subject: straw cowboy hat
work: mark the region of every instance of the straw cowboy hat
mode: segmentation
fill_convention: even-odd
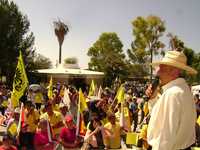
[[[197,74],[197,71],[189,66],[187,64],[187,58],[183,52],[175,51],[174,51],[170,50],[172,51],[167,51],[167,52],[164,57],[161,61],[156,61],[151,63],[152,66],[157,66],[161,64],[172,66],[180,69],[184,70],[190,74]]]

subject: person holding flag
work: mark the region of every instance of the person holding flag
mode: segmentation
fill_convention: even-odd
[[[48,120],[47,120],[43,118],[43,120],[42,118],[39,122],[38,129],[35,134],[34,139],[34,148],[37,150],[54,150],[55,144],[51,141],[49,140],[48,133]]]
[[[63,147],[69,150],[72,149],[73,149],[73,150],[77,148],[78,150],[81,141],[80,140],[76,135],[76,126],[74,124],[72,115],[67,115],[65,118],[65,127],[62,128],[60,134],[60,142]]]
[[[59,137],[60,132],[62,128],[64,125],[62,120],[62,116],[60,112],[56,111],[53,110],[53,107],[51,102],[47,102],[49,103],[45,104],[45,108],[46,112],[40,116],[40,119],[44,118],[49,120],[47,121],[49,121],[54,134],[55,138]]]
[[[34,103],[33,105],[32,101],[27,101],[23,109],[24,116],[23,120],[23,124],[21,126],[22,131],[21,129],[19,136],[20,146],[26,148],[30,150],[34,150],[34,137],[37,127],[37,125],[39,121],[39,117],[40,117],[38,112],[35,108]],[[18,123],[22,123],[22,121]]]
[[[118,122],[116,122],[116,118],[114,113],[110,114],[109,113],[108,118],[109,122],[103,126],[107,129],[106,132],[107,136],[105,137],[107,138],[105,143],[106,148],[117,149],[119,149],[121,146],[121,132],[122,128],[120,126]]]
[[[125,130],[130,131],[131,129],[130,118],[129,111],[127,107],[127,103],[125,101],[125,89],[123,83],[118,90],[115,98],[116,99],[117,99],[119,105],[120,103],[121,108],[118,109],[118,113],[117,111],[116,114],[117,118],[119,118],[120,126],[124,128]]]
[[[20,108],[15,108],[15,109],[12,113],[12,117],[10,119],[7,124],[7,131],[6,131],[16,142],[17,140],[17,133],[18,135],[17,131],[17,127],[19,123],[20,113]]]

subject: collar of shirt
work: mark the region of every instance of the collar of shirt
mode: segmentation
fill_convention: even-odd
[[[178,79],[173,80],[162,86],[161,91],[165,92],[163,91],[165,91],[171,87],[175,85],[181,84],[185,82],[186,81],[182,78],[176,78]]]

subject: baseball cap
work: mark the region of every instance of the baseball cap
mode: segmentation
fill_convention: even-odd
[[[73,121],[73,119],[72,115],[67,115],[65,118],[66,123],[67,122],[69,122]]]

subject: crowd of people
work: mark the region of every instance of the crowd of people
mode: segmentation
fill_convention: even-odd
[[[126,101],[123,105],[123,109],[127,110],[125,114],[125,126],[120,125],[121,103],[119,103],[115,100],[115,94],[110,88],[106,88],[101,92],[101,97],[93,96],[88,98],[87,92],[84,93],[87,103],[88,109],[83,111],[83,118],[85,126],[85,134],[77,136],[76,131],[79,94],[75,87],[71,86],[67,87],[63,85],[59,90],[55,85],[53,91],[53,96],[50,100],[47,95],[47,89],[44,91],[40,89],[35,91],[29,90],[26,95],[21,98],[21,103],[24,103],[23,108],[24,116],[20,117],[22,111],[20,107],[12,109],[9,102],[10,96],[10,90],[3,84],[0,89],[1,101],[0,112],[1,110],[1,125],[6,127],[6,137],[11,137],[6,139],[12,141],[13,145],[20,149],[53,149],[56,147],[62,146],[68,149],[80,148],[82,146],[88,149],[121,148],[121,137],[129,131],[140,131],[140,126],[144,117],[147,112],[143,113],[144,99],[134,96],[133,90],[130,88],[126,93],[125,97]],[[68,105],[63,102],[64,96],[64,87],[68,92],[70,101]],[[49,139],[47,130],[49,125],[51,132],[51,140]],[[19,122],[22,124],[19,130]],[[137,93],[136,95],[142,95]]]
[[[139,139],[138,146],[148,149],[146,128],[150,117],[147,98],[146,96],[140,97],[134,96],[142,94],[135,94],[131,88],[126,91],[125,98],[125,102],[122,107],[115,99],[114,103],[115,96],[111,90],[107,88],[102,92],[100,99],[94,97],[90,100],[89,96],[87,100],[88,109],[83,112],[84,122],[86,127],[85,134],[76,136],[77,116],[78,92],[74,87],[70,87],[70,91],[69,96],[71,101],[69,106],[63,103],[64,94],[54,87],[52,99],[45,99],[45,97],[41,91],[28,91],[33,94],[32,99],[25,100],[23,110],[24,108],[24,118],[22,123],[20,132],[17,131],[20,119],[20,107],[16,108],[13,110],[9,108],[9,102],[4,102],[9,99],[9,91],[3,85],[1,88],[1,124],[6,127],[6,133],[3,137],[2,145],[6,147],[9,146],[16,147],[16,149],[37,149],[35,150],[45,149],[49,150],[61,147],[61,146],[67,149],[80,149],[81,147],[85,149],[117,149],[121,148],[121,140],[125,139],[126,133],[129,132],[136,132],[140,135]],[[198,112],[199,111],[200,103],[199,97],[195,94],[195,99]],[[124,125],[120,121],[121,109],[124,109]],[[51,141],[48,134],[48,133],[48,126],[51,130]],[[84,97],[87,97],[86,92]],[[27,98],[31,96],[28,94]]]
[[[79,91],[73,85],[64,85],[54,86],[52,93],[53,93],[52,97],[48,97],[47,88],[39,88],[36,90],[28,89],[25,95],[21,98],[19,107],[13,109],[10,104],[11,91],[4,85],[0,85],[0,113],[1,111],[0,122],[1,126],[6,127],[6,131],[2,133],[3,138],[1,142],[0,150],[13,150],[17,149],[28,150],[38,150],[71,149],[81,149],[85,150],[90,149],[118,149],[122,148],[122,143],[131,148],[133,146],[126,143],[127,133],[137,133],[138,137],[138,141],[135,145],[144,149],[153,149],[158,150],[164,145],[166,149],[173,150],[174,148],[172,144],[171,145],[173,148],[169,148],[166,143],[174,139],[165,139],[167,136],[171,136],[168,131],[163,137],[164,139],[159,139],[155,140],[156,136],[162,136],[164,133],[161,128],[165,126],[166,132],[168,127],[164,118],[168,118],[171,126],[173,125],[173,134],[180,133],[180,137],[183,132],[180,132],[179,126],[186,129],[179,124],[175,127],[174,122],[170,122],[172,118],[165,117],[166,113],[173,118],[176,113],[179,118],[187,112],[187,106],[179,112],[180,111],[171,110],[172,106],[177,106],[181,104],[173,101],[167,102],[172,95],[177,95],[172,99],[181,99],[183,92],[176,86],[175,90],[179,90],[178,94],[171,90],[172,94],[167,93],[163,95],[167,90],[163,91],[158,87],[157,92],[152,93],[150,84],[147,89],[145,86],[140,91],[136,90],[137,85],[126,87],[124,85],[124,91],[123,100],[119,100],[118,92],[108,88],[104,88],[100,93],[92,96],[88,95],[88,91],[84,91],[84,96],[88,107],[82,111],[80,117],[77,115],[79,110],[78,106],[80,99]],[[193,95],[193,101],[196,105],[197,117],[195,115],[196,129],[196,139],[195,143],[188,143],[200,146],[199,138],[200,130],[200,102],[199,95]],[[155,101],[151,100],[157,97],[168,100],[164,100],[156,102],[156,107],[151,107]],[[162,79],[161,72],[164,67],[167,71],[166,64],[164,66],[160,66],[160,79],[163,85],[164,80]],[[183,95],[184,98],[190,98],[189,90],[184,84],[184,88],[188,90],[186,95]],[[66,100],[66,92],[67,90],[68,99]],[[191,111],[195,114],[195,108]],[[183,121],[187,122],[189,118],[187,118]],[[82,120],[83,124],[77,124]],[[177,69],[173,73],[178,72]],[[152,95],[156,93],[156,96],[152,96]],[[170,104],[170,108],[166,106]],[[177,79],[183,82],[182,79]],[[193,115],[189,117],[192,119]],[[185,149],[185,147],[179,149]]]

